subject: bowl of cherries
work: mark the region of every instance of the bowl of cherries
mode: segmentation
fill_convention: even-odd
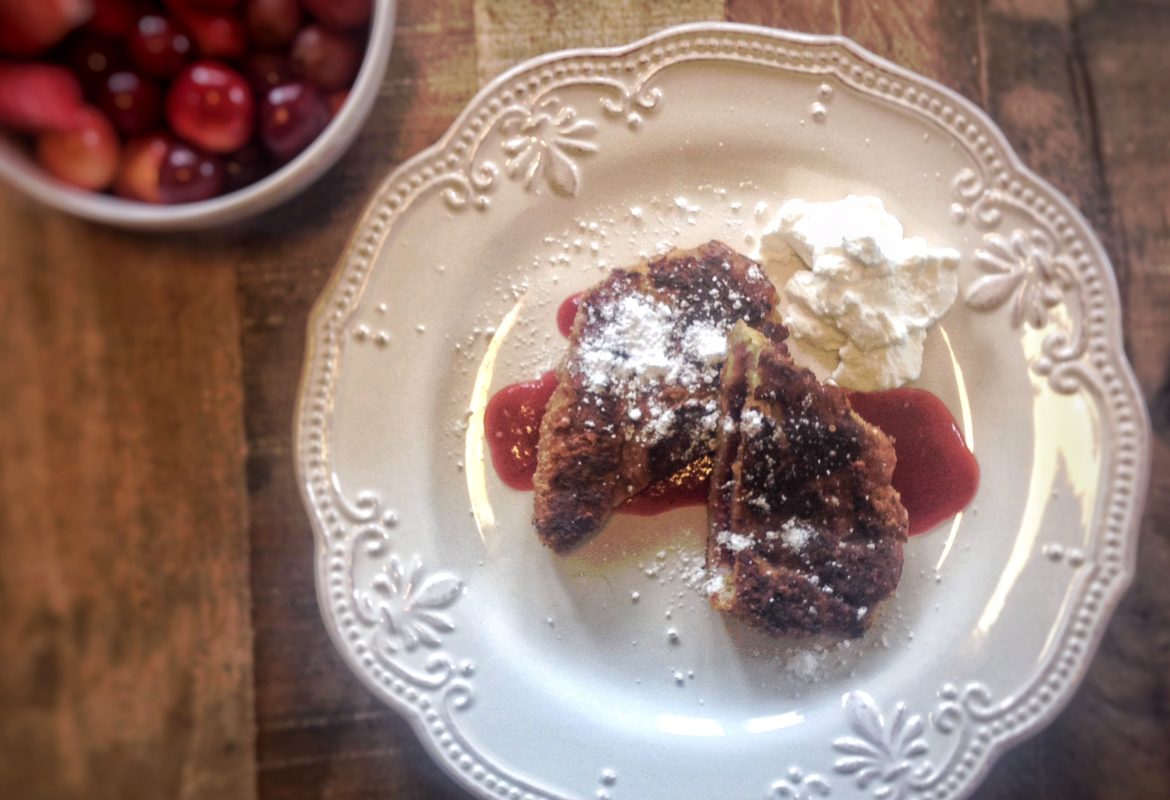
[[[234,221],[275,206],[308,186],[336,161],[353,140],[373,105],[389,60],[395,9],[391,0],[0,0],[0,177],[44,203],[88,219],[136,229],[185,229]]]

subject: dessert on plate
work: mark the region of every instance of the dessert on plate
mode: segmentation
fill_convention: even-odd
[[[601,529],[619,506],[660,481],[709,466],[706,592],[715,608],[780,635],[817,634],[857,637],[869,627],[876,605],[893,593],[900,579],[910,519],[892,479],[897,458],[892,439],[853,410],[847,389],[877,390],[901,385],[919,375],[926,332],[955,300],[958,253],[904,236],[902,227],[877,198],[848,197],[836,203],[787,202],[781,210],[779,227],[762,242],[770,268],[791,273],[784,286],[786,305],[781,314],[779,293],[758,263],[715,240],[690,250],[677,249],[628,269],[618,269],[582,296],[539,428],[534,477],[534,522],[539,538],[556,552],[567,552]],[[790,330],[801,342],[837,352],[839,362],[826,383],[793,361],[786,342]]]
[[[571,333],[568,351],[557,369],[557,385],[543,414],[534,484],[534,523],[541,540],[559,553],[573,548],[605,525],[613,510],[651,484],[714,450],[718,417],[719,378],[726,352],[727,332],[739,320],[783,338],[775,288],[756,262],[715,241],[687,250],[674,250],[629,269],[619,269],[583,296]]]
[[[719,398],[720,424],[709,499],[708,586],[713,606],[778,634],[819,633],[859,636],[868,626],[872,608],[895,590],[902,570],[902,546],[907,534],[907,513],[891,483],[896,457],[889,437],[854,413],[842,388],[822,383],[811,372],[794,364],[783,346],[741,322],[730,333]]]
[[[701,458],[714,458],[708,500],[708,592],[713,606],[776,634],[828,633],[856,637],[868,628],[871,608],[894,591],[900,577],[908,515],[891,483],[896,458],[890,438],[852,411],[846,392],[794,364],[784,343],[789,333],[780,320],[776,289],[757,263],[716,241],[691,250],[675,250],[630,269],[620,269],[582,296],[540,429],[534,485],[534,523],[541,540],[559,553],[572,549],[604,526],[615,509],[644,489]]]

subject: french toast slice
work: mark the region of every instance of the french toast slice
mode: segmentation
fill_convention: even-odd
[[[875,606],[894,591],[900,578],[908,516],[891,481],[896,459],[891,439],[853,412],[843,389],[822,383],[810,371],[795,366],[785,350],[745,324],[737,323],[730,332],[719,400],[720,423],[709,498],[708,589],[713,606],[777,634],[826,633],[855,637],[865,632]]]
[[[672,251],[631,268],[615,270],[582,298],[571,332],[568,351],[556,370],[558,382],[546,408],[540,431],[534,486],[534,523],[541,540],[558,553],[568,551],[602,528],[616,508],[655,481],[665,478],[715,449],[719,380],[726,352],[727,333],[738,320],[759,327],[780,343],[786,335],[777,310],[777,292],[758,264],[721,243],[713,241],[693,249]]]

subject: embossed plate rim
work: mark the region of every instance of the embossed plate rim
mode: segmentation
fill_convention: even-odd
[[[306,355],[294,423],[297,481],[315,532],[318,599],[327,630],[345,661],[371,690],[407,718],[434,759],[469,790],[482,796],[550,797],[555,795],[508,775],[505,767],[471,759],[464,749],[439,746],[433,726],[442,722],[433,703],[394,694],[369,671],[344,635],[335,604],[330,600],[331,570],[344,563],[329,558],[330,535],[322,516],[331,487],[327,474],[332,375],[338,346],[329,322],[343,327],[390,232],[394,217],[440,181],[451,181],[467,194],[447,195],[465,206],[477,190],[474,153],[459,175],[443,173],[456,168],[459,139],[485,138],[501,119],[484,111],[521,76],[535,80],[543,67],[578,61],[589,65],[589,82],[597,83],[592,60],[609,64],[634,53],[657,61],[633,87],[619,85],[622,107],[633,107],[646,83],[660,70],[702,51],[704,58],[769,64],[772,68],[831,73],[858,90],[899,104],[942,125],[983,167],[983,158],[962,138],[965,133],[997,167],[994,178],[969,189],[970,212],[995,214],[998,203],[1036,206],[1055,240],[1084,245],[1079,264],[1094,281],[1095,308],[1108,312],[1083,321],[1071,335],[1050,336],[1032,368],[1060,392],[1080,381],[1099,380],[1083,362],[1091,355],[1102,374],[1102,425],[1132,444],[1104,468],[1114,490],[1101,501],[1111,512],[1094,531],[1094,550],[1105,554],[1084,579],[1077,603],[1079,635],[1074,648],[1057,648],[1038,678],[1012,698],[1013,707],[995,707],[976,690],[961,695],[954,686],[940,689],[939,719],[993,719],[971,745],[974,724],[939,771],[940,783],[923,784],[925,797],[962,796],[972,791],[1000,753],[1046,725],[1064,705],[1083,676],[1117,602],[1134,577],[1138,525],[1149,473],[1149,427],[1136,380],[1123,354],[1119,293],[1112,268],[1096,235],[1068,200],[1023,164],[990,118],[957,92],[866,51],[845,37],[810,35],[729,23],[697,23],[670,28],[623,47],[566,50],[523,62],[492,81],[475,96],[439,141],[395,169],[376,189],[309,319]],[[884,718],[864,692],[852,692],[846,708],[853,731],[862,738],[840,737],[833,744],[842,753],[861,748],[875,736],[886,736]],[[818,775],[793,769],[771,787],[775,796],[812,796],[829,787]],[[906,736],[899,744],[913,751],[921,716],[899,707],[892,718],[890,735]],[[355,520],[375,520],[381,512],[360,496],[349,508]],[[870,767],[838,760],[834,770],[844,778]],[[779,63],[775,51],[790,47],[800,67]],[[892,80],[902,86],[897,102],[884,95]],[[1074,624],[1070,612],[1060,633],[1063,644]],[[664,47],[685,51],[677,60],[660,55]],[[949,121],[930,115],[940,99]],[[445,666],[445,683],[455,672],[450,661]],[[1057,657],[1062,657],[1063,670],[1053,668]],[[1084,598],[1095,593],[1091,611]]]

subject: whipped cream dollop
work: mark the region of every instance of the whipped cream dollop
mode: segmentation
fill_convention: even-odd
[[[920,376],[926,331],[948,310],[957,297],[959,253],[951,248],[931,248],[922,238],[904,238],[902,224],[884,208],[880,198],[852,195],[835,202],[808,202],[794,198],[779,209],[777,226],[761,239],[762,258],[777,263],[778,269],[796,269],[783,288],[786,302],[782,317],[794,338],[837,353],[838,364],[829,377],[843,387],[865,391],[894,388]]]

